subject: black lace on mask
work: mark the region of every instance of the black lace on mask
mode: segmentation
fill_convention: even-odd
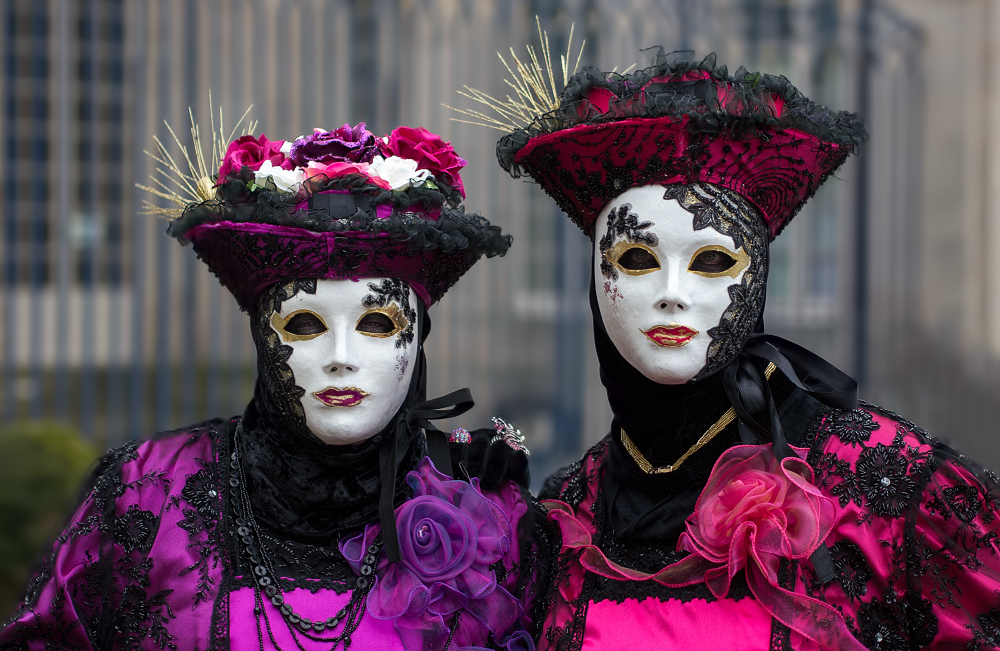
[[[732,191],[712,184],[697,183],[688,185],[672,185],[665,188],[664,199],[675,199],[681,207],[694,215],[694,231],[709,227],[732,238],[737,249],[742,248],[751,260],[740,282],[728,288],[731,302],[724,312],[718,325],[708,330],[711,341],[709,345],[705,365],[692,381],[696,382],[713,375],[733,361],[741,352],[763,313],[765,301],[769,257],[768,252],[769,233],[766,224],[757,211],[744,198]]]

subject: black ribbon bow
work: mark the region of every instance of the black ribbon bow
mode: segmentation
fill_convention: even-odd
[[[723,370],[723,385],[739,420],[741,437],[747,443],[763,441],[772,443],[772,450],[779,462],[793,453],[785,438],[770,389],[758,360],[772,363],[797,387],[825,405],[843,410],[853,410],[857,404],[857,384],[855,380],[810,351],[794,343],[777,336],[760,332],[751,334],[742,354]],[[836,576],[828,548],[824,542],[812,555],[810,559],[821,581],[825,584]],[[805,374],[800,378],[797,368]]]
[[[430,421],[458,416],[470,410],[475,405],[470,390],[465,388],[440,397],[404,407],[396,417],[396,426],[390,430],[389,439],[383,442],[379,454],[381,487],[378,511],[381,526],[384,549],[390,562],[397,562],[401,559],[395,516],[394,495],[397,471],[397,460],[413,440],[414,430],[423,428],[427,435],[429,456],[437,469],[449,476],[453,475],[447,435],[430,423]]]

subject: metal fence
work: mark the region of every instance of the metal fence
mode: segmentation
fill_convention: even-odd
[[[718,52],[720,60],[786,75],[807,94],[834,107],[863,108],[874,135],[864,162],[852,161],[775,243],[767,319],[771,329],[805,343],[849,370],[865,372],[875,395],[897,382],[900,357],[885,357],[883,347],[900,345],[891,328],[909,315],[906,257],[871,258],[869,251],[913,219],[912,189],[920,180],[918,145],[909,137],[921,119],[919,38],[913,27],[880,3],[827,0],[608,0],[516,2],[512,0],[2,0],[2,130],[2,346],[0,402],[3,418],[58,418],[72,422],[103,445],[243,409],[253,385],[253,353],[245,316],[191,253],[165,236],[163,223],[139,214],[137,183],[153,170],[143,153],[153,134],[167,136],[161,120],[185,130],[188,106],[202,125],[208,125],[208,91],[231,119],[252,103],[260,131],[278,139],[364,120],[378,133],[400,124],[422,125],[443,134],[471,164],[464,173],[470,206],[515,235],[509,256],[480,263],[431,312],[435,325],[428,343],[431,390],[442,392],[469,385],[480,402],[467,421],[481,425],[491,413],[508,417],[527,433],[538,478],[605,433],[610,418],[597,375],[586,296],[590,244],[536,187],[508,179],[494,163],[495,134],[451,121],[441,104],[461,102],[454,91],[464,83],[503,95],[501,69],[494,53],[533,42],[535,14],[561,50],[571,22],[587,41],[583,63],[608,68],[646,62],[645,46]]]

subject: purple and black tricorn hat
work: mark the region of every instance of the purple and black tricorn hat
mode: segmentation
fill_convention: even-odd
[[[407,281],[427,308],[434,303],[482,256],[504,256],[512,240],[479,214],[467,214],[461,204],[465,194],[459,171],[467,164],[447,142],[423,128],[399,127],[380,139],[360,124],[330,131],[320,130],[292,141],[271,141],[265,136],[245,135],[229,143],[214,181],[204,179],[198,189],[209,199],[187,205],[171,222],[167,232],[183,243],[189,243],[245,311],[252,310],[259,295],[272,284],[303,278],[348,279],[391,277]]]

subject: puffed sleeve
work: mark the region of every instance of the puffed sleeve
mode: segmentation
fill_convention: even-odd
[[[1000,494],[997,475],[981,467],[942,444],[934,442],[932,451],[918,474],[924,486],[911,503],[905,528],[908,622],[912,640],[929,644],[931,648],[958,648],[979,649],[1000,647]]]
[[[99,634],[103,588],[102,579],[110,577],[110,551],[102,543],[102,530],[107,528],[108,518],[113,516],[113,499],[109,505],[106,488],[112,475],[121,469],[117,463],[120,451],[114,451],[104,457],[84,486],[82,502],[73,514],[29,582],[23,600],[0,634],[0,649],[40,649],[61,648],[88,649],[101,648]]]

